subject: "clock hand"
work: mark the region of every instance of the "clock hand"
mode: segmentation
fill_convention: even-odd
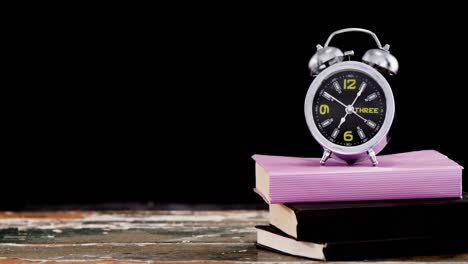
[[[342,105],[342,106],[346,108],[347,106],[343,103],[328,93],[326,92],[324,92],[323,95],[326,99],[333,101],[335,101]]]
[[[347,111],[345,115],[345,116],[342,117],[339,124],[333,131],[331,137],[335,139],[338,135],[340,130],[341,125],[346,121],[346,118],[349,113]]]
[[[366,83],[364,82],[360,85],[359,90],[354,100],[351,105],[351,106],[355,106],[354,105],[358,98],[359,98],[366,87]]]
[[[376,126],[376,124],[372,121],[368,119],[366,119],[360,115],[353,109],[352,113],[356,115],[365,122],[365,124],[371,127],[371,128],[375,128]]]
[[[360,115],[353,109],[352,113],[356,115],[360,118],[365,122],[369,121]]]
[[[346,120],[346,118],[349,113],[346,113],[344,117],[342,117],[339,124],[337,128],[339,129],[341,126]]]

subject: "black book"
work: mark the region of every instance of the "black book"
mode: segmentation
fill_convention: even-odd
[[[389,239],[409,237],[449,237],[453,235],[468,235],[468,194],[464,193],[462,199],[431,199],[350,202],[316,203],[278,204],[270,204],[270,223],[295,239],[320,243],[325,242],[349,240]]]
[[[317,243],[302,241],[298,241],[275,228],[271,226],[257,226],[257,246],[278,252],[296,256],[304,257],[323,260],[358,260],[382,258],[399,257],[420,255],[425,256],[439,254],[454,254],[468,251],[468,240],[464,237],[458,237],[457,239],[424,237],[398,238],[394,239],[374,240],[352,241],[346,241],[323,243]]]

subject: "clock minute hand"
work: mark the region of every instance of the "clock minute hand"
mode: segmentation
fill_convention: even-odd
[[[351,106],[355,106],[354,105],[358,98],[359,98],[366,87],[366,83],[364,82],[360,85],[359,90],[356,96],[351,105]]]
[[[347,106],[343,103],[337,99],[333,96],[326,92],[324,92],[323,95],[325,98],[331,101],[335,101],[342,105],[342,106],[346,108]]]

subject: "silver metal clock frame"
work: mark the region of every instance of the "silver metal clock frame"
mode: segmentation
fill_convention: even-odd
[[[366,158],[370,158],[374,166],[378,164],[376,156],[385,146],[388,141],[387,136],[393,121],[395,110],[394,97],[390,86],[385,78],[379,72],[369,65],[355,61],[346,61],[332,65],[324,70],[314,79],[309,88],[306,96],[304,110],[307,124],[310,131],[314,138],[324,149],[324,153],[320,164],[325,164],[326,160],[331,156],[335,157],[342,160],[355,162]],[[382,89],[386,100],[386,113],[382,126],[376,135],[368,141],[363,144],[356,146],[341,146],[330,141],[323,136],[318,129],[313,119],[313,101],[316,93],[322,82],[331,75],[346,70],[358,71],[368,75],[375,80]]]

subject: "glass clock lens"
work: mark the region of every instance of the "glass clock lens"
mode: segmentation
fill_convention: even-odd
[[[318,129],[323,136],[330,141],[336,144],[344,146],[355,146],[363,144],[375,136],[384,122],[386,111],[386,100],[382,88],[378,85],[376,81],[366,74],[361,72],[348,70],[339,72],[331,75],[321,83],[317,91],[313,100],[313,110],[312,108],[313,119]]]

